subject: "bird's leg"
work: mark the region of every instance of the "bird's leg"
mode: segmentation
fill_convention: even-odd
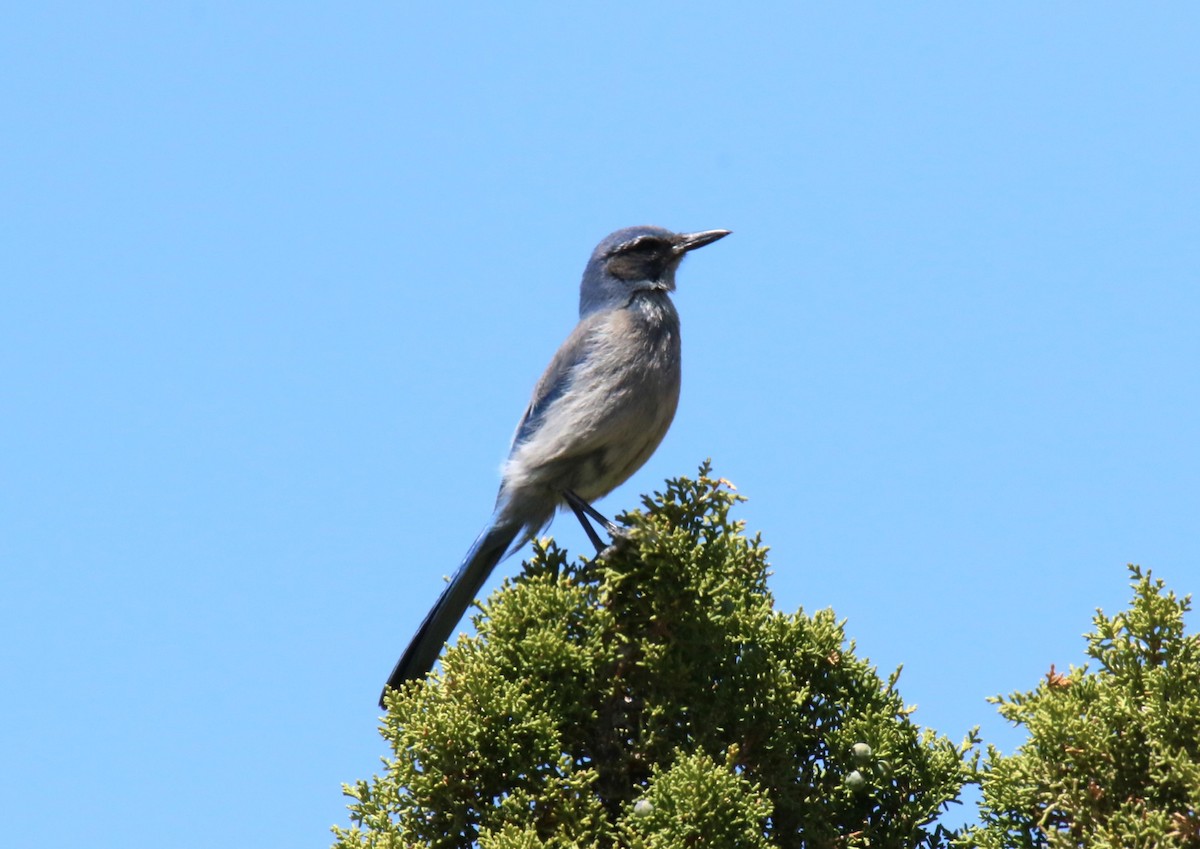
[[[566,489],[562,495],[579,520],[590,540],[597,550],[597,554],[601,555],[613,545],[626,543],[629,538],[629,532],[625,529],[611,521],[600,513],[575,492]],[[600,523],[612,538],[612,545],[606,547],[603,542],[590,523],[588,516]]]
[[[564,498],[578,519],[589,539],[595,547],[598,554],[605,548],[604,542],[588,520],[589,513],[599,516],[586,502],[572,491],[564,491]],[[608,520],[601,516],[599,517],[608,525]]]
[[[605,530],[612,534],[619,534],[624,530],[608,519],[573,491],[568,490],[564,492],[564,496],[573,509],[581,511],[604,526]]]

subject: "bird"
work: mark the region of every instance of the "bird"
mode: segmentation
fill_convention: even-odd
[[[657,449],[675,416],[681,385],[680,317],[671,299],[678,267],[688,253],[730,234],[722,229],[685,233],[644,225],[616,230],[601,241],[592,252],[580,282],[579,322],[554,355],[534,389],[530,401],[515,430],[492,515],[395,666],[379,698],[384,709],[387,692],[429,672],[453,630],[495,566],[534,537],[564,504],[576,514],[599,552],[603,544],[585,517],[597,518],[611,533],[620,530],[590,506],[632,476]]]

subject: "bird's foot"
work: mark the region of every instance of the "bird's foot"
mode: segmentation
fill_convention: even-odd
[[[608,559],[621,553],[632,545],[633,537],[632,532],[628,529],[609,522],[605,527],[611,538],[610,544],[597,552],[597,559]]]

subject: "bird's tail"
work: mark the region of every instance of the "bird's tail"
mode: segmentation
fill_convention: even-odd
[[[494,567],[506,554],[522,528],[522,524],[497,518],[479,535],[454,576],[417,630],[406,650],[396,664],[380,696],[380,708],[384,707],[384,698],[389,689],[396,689],[405,681],[423,676],[431,669],[446,641]]]

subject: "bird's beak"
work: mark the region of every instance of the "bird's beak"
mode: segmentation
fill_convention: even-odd
[[[686,234],[679,234],[674,241],[673,249],[676,255],[680,256],[692,250],[712,243],[730,234],[729,230],[719,229]]]

